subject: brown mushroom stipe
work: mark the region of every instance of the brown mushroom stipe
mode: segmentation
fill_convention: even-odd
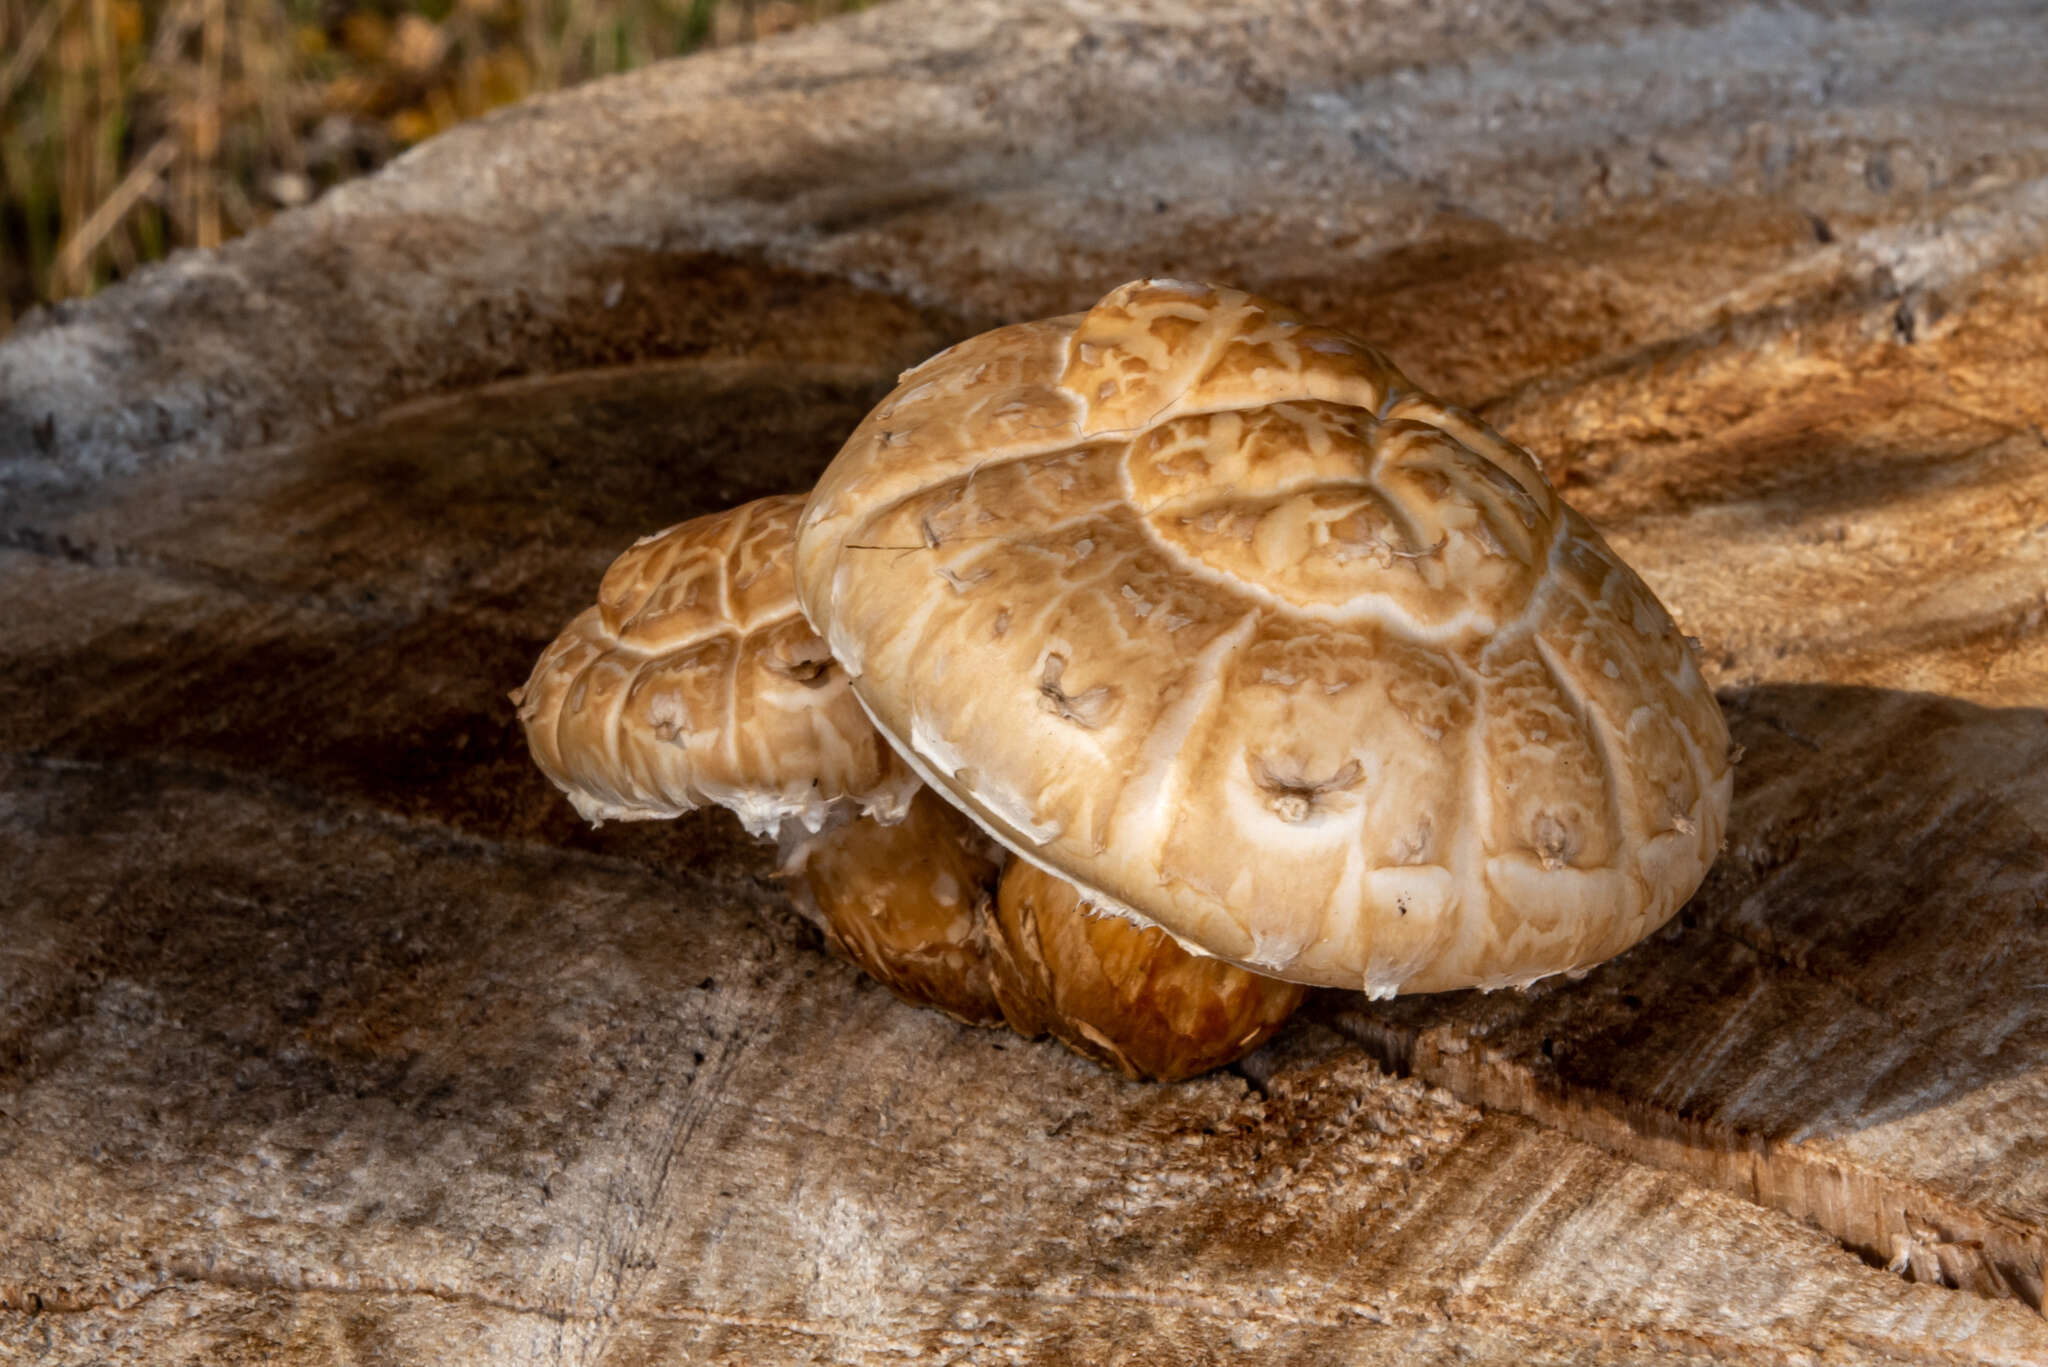
[[[580,614],[544,652],[516,701],[534,759],[587,819],[656,819],[712,803],[733,809],[752,833],[780,837],[786,882],[835,950],[904,999],[978,1026],[1012,1025],[1027,1037],[1048,1034],[1132,1077],[1176,1079],[1228,1063],[1263,1042],[1301,999],[1298,990],[1219,963],[1195,963],[1165,932],[1089,916],[1073,892],[1039,891],[1033,908],[998,919],[995,888],[1006,856],[969,818],[919,784],[865,717],[840,671],[798,613],[790,571],[799,496],[760,500],[643,538],[606,572],[598,605]]]
[[[919,772],[1025,859],[1078,883],[1087,899],[1256,972],[1373,993],[1519,985],[1616,955],[1664,922],[1697,887],[1720,845],[1732,784],[1726,725],[1679,632],[1649,590],[1555,494],[1533,459],[1467,414],[1415,389],[1390,363],[1355,339],[1235,290],[1154,280],[1118,288],[1086,314],[1004,328],[967,340],[913,369],[852,435],[811,496],[797,534],[797,593],[874,720]]]
[[[1209,1071],[1242,1057],[1271,1037],[1301,1004],[1306,988],[1187,953],[1163,930],[1089,912],[1075,887],[1019,860],[1002,864],[1003,854],[969,819],[927,789],[917,793],[901,823],[858,820],[832,824],[794,844],[791,879],[835,950],[908,1002],[936,1008],[968,1025],[1008,1026],[1027,1037],[1051,1035],[1081,1054],[1138,1079],[1172,1081]]]
[[[863,819],[836,824],[796,844],[788,877],[836,951],[910,1003],[931,1006],[969,1025],[996,1026],[1005,1023],[984,945],[1002,856],[972,823],[927,789],[917,792],[903,821],[892,824]]]
[[[1027,1036],[1049,1032],[1076,1051],[1138,1078],[1176,1079],[1204,1073],[1242,1057],[1275,1034],[1303,1001],[1305,986],[1250,973],[1220,960],[1188,954],[1158,927],[1140,927],[1121,917],[1089,914],[1073,884],[1014,859],[1003,873],[988,945],[996,996],[1011,1026]]]

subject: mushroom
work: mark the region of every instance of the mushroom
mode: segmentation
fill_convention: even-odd
[[[802,498],[769,498],[644,537],[605,574],[597,605],[580,614],[543,653],[526,685],[512,695],[537,763],[588,820],[669,818],[709,802],[731,808],[752,833],[779,839],[785,880],[834,948],[903,998],[976,1025],[1010,1024],[1027,1036],[1049,1033],[1134,1077],[1177,1078],[1225,1064],[1267,1039],[1299,1003],[1304,989],[1191,957],[1161,930],[1092,919],[1072,892],[1040,888],[999,917],[995,889],[1007,855],[963,815],[925,789],[868,722],[838,666],[798,613],[791,574],[794,529]]]
[[[899,993],[968,1020],[1048,1033],[1133,1075],[1176,1076],[1225,1063],[1269,1036],[1313,983],[1374,995],[1513,985],[1592,967],[1660,926],[1698,886],[1720,845],[1733,783],[1726,725],[1684,639],[1649,589],[1554,492],[1534,459],[1463,410],[1429,396],[1359,340],[1237,290],[1156,280],[1119,287],[1087,313],[997,329],[915,367],[855,431],[808,498],[770,500],[675,528],[628,551],[517,696],[537,761],[591,818],[665,816],[713,800],[784,843],[787,868],[833,945]]]
[[[1659,927],[1697,887],[1720,846],[1732,785],[1725,720],[1668,613],[1587,522],[1558,498],[1533,458],[1467,413],[1419,390],[1357,339],[1237,290],[1159,280],[1121,286],[1084,314],[1007,327],[967,340],[914,368],[853,433],[806,503],[796,537],[796,595],[869,716],[913,770],[1020,859],[1072,884],[1090,908],[1163,928],[1188,948],[1263,975],[1372,994],[1516,985],[1598,964]]]

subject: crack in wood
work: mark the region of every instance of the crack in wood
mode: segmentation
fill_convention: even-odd
[[[1483,1044],[1448,1049],[1440,1031],[1386,1028],[1354,1013],[1340,1013],[1331,1023],[1392,1072],[1438,1086],[1467,1104],[1515,1115],[1628,1160],[1682,1175],[1814,1225],[1867,1263],[1956,1291],[2019,1300],[2044,1315],[2043,1282],[2048,1263],[2048,1231],[1835,1156],[1811,1155],[1798,1146],[1641,1103],[1612,1105],[1536,1077],[1508,1062],[1487,1057]]]
[[[1269,1325],[1310,1329],[1343,1329],[1363,1325],[1397,1332],[1495,1324],[1537,1327],[1556,1337],[1591,1345],[1710,1353],[1718,1361],[1766,1364],[1811,1362],[1811,1349],[1749,1341],[1722,1334],[1616,1323],[1565,1315],[1521,1302],[1503,1303],[1481,1292],[1459,1291],[1409,1306],[1348,1298],[1313,1314],[1265,1303],[1265,1292],[1225,1287],[1159,1292],[1082,1286],[1067,1288],[970,1282],[932,1287],[931,1304],[945,1309],[927,1324],[906,1326],[896,1334],[862,1333],[848,1322],[680,1305],[624,1305],[612,1303],[590,1308],[536,1303],[461,1287],[350,1273],[349,1279],[287,1278],[180,1263],[161,1268],[161,1280],[123,1294],[48,1293],[0,1284],[0,1308],[38,1317],[134,1312],[161,1295],[210,1290],[356,1300],[412,1299],[599,1330],[609,1337],[638,1324],[683,1324],[790,1334],[864,1351],[917,1353],[925,1336],[945,1329],[950,1336],[977,1342],[975,1330],[958,1327],[962,1299],[1011,1300],[1042,1306],[1124,1305],[1177,1311],[1222,1325]],[[1896,1362],[1981,1365],[1987,1360],[1976,1352],[1937,1352],[1894,1338],[1857,1333],[1844,1341],[1888,1354]]]
[[[1249,1058],[1242,1058],[1227,1065],[1220,1071],[1240,1079],[1252,1094],[1262,1100],[1270,1099],[1269,1074],[1263,1067],[1251,1062]]]
[[[1557,1337],[1589,1344],[1703,1351],[1724,1362],[1809,1363],[1814,1359],[1810,1348],[1755,1343],[1728,1336],[1660,1327],[1606,1323],[1581,1316],[1559,1314],[1524,1302],[1502,1303],[1480,1292],[1455,1292],[1413,1308],[1346,1299],[1339,1309],[1316,1315],[1293,1314],[1260,1302],[1261,1293],[1232,1294],[1224,1288],[1208,1292],[1144,1292],[1128,1289],[1087,1288],[1054,1290],[1042,1287],[965,1284],[945,1287],[946,1295],[967,1294],[1062,1307],[1094,1303],[1131,1304],[1188,1311],[1217,1321],[1267,1323],[1306,1328],[1339,1328],[1360,1322],[1391,1329],[1440,1329],[1450,1324],[1536,1326]],[[1929,1352],[1917,1345],[1876,1335],[1857,1335],[1850,1341],[1892,1355],[1892,1361],[1981,1366],[1986,1359],[1974,1352]]]
[[[132,752],[106,760],[32,751],[0,751],[0,775],[10,768],[56,774],[81,774],[112,777],[135,773],[162,782],[229,788],[244,798],[275,800],[297,811],[356,818],[410,848],[432,852],[459,851],[473,859],[501,856],[542,857],[595,871],[652,876],[702,889],[727,886],[732,882],[659,867],[644,860],[569,847],[543,840],[523,840],[491,835],[389,808],[362,799],[306,787],[257,771]]]
[[[1930,255],[1921,263],[1924,275],[1941,275],[1940,285],[1983,273],[2039,249],[2044,239],[2039,205],[2048,195],[2048,179],[2035,179],[1964,200],[1938,220],[1877,228],[1852,241],[1835,241],[1831,236],[1787,264],[1695,306],[1690,319],[1676,330],[1615,351],[1598,353],[1576,364],[1553,367],[1471,405],[1486,420],[1503,426],[1503,414],[1524,403],[1572,393],[1598,381],[1656,370],[1691,354],[1720,347],[1767,343],[1788,330],[1876,309],[1895,307],[1904,290],[1921,282],[1897,280],[1887,258],[1909,255],[1916,244],[1952,237],[1964,246]],[[1739,421],[1739,416],[1723,415],[1722,422]]]

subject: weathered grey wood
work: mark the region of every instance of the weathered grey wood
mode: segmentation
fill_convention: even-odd
[[[1073,309],[1144,270],[1219,273],[1362,323],[1428,382],[1463,400],[1618,351],[1740,303],[1759,273],[1834,254],[1910,293],[1945,254],[1917,227],[1890,250],[1863,254],[1852,235],[1873,224],[1922,224],[1945,203],[1970,210],[1959,245],[1978,251],[1986,204],[2017,197],[2038,233],[2048,135],[2032,54],[2043,28],[2032,0],[1700,7],[1687,0],[1571,0],[1534,7],[1366,6],[1335,0],[1238,7],[1215,0],[912,3],[569,91],[451,131],[390,168],[215,254],[190,254],[0,351],[0,473],[16,484],[323,431],[422,393],[648,355],[837,355],[846,335],[869,356],[905,350],[921,304],[976,325]],[[1808,213],[1829,224],[1836,252],[1819,253]],[[716,262],[735,255],[789,268],[763,273]]]
[[[1205,1361],[2048,1361],[2040,1287],[2048,1234],[2048,794],[2042,791],[2048,565],[2048,97],[2037,77],[2047,24],[2034,6],[1572,7],[1486,12],[901,2],[846,24],[572,93],[441,139],[379,178],[0,344],[0,1154],[0,1346],[31,1361]],[[1703,641],[1746,756],[1728,853],[1683,921],[1577,984],[1370,1006],[1336,994],[1239,1073],[1174,1088],[1130,1087],[1062,1054],[909,1010],[824,955],[767,880],[768,859],[722,818],[587,831],[528,766],[503,696],[632,535],[766,491],[802,487],[900,366],[985,323],[1064,308],[1143,270],[1232,277],[1350,323],[1530,446]]]

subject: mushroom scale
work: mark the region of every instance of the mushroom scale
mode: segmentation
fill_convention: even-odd
[[[1696,888],[1719,847],[1732,784],[1725,723],[1678,630],[1647,588],[1555,493],[1532,458],[1465,412],[1421,392],[1364,343],[1237,290],[1152,280],[1118,288],[1086,314],[998,329],[965,342],[913,369],[852,435],[815,490],[797,531],[797,594],[872,718],[912,765],[1025,860],[1078,884],[1089,900],[1258,973],[1372,993],[1518,985],[1609,958],[1663,923]]]

